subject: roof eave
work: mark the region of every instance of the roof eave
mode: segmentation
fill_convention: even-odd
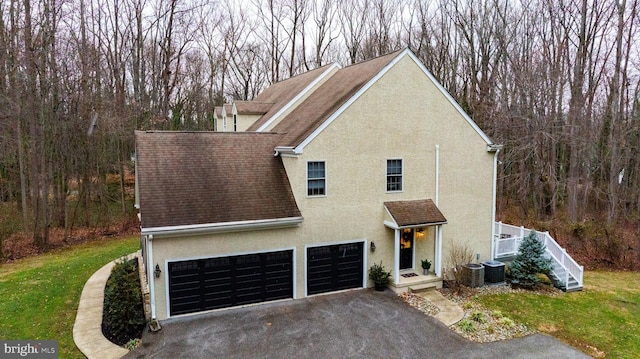
[[[435,222],[423,223],[419,224],[401,225],[396,224],[398,223],[388,221],[384,221],[384,225],[389,228],[395,229],[399,229],[420,228],[431,226],[441,225],[449,223],[447,221]]]
[[[222,233],[248,231],[296,227],[300,225],[304,219],[301,215],[297,217],[290,217],[270,219],[214,223],[189,225],[141,228],[141,235],[152,235],[156,238],[161,237],[170,237],[192,235],[217,234]]]

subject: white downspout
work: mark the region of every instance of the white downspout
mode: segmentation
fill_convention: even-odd
[[[438,206],[439,202],[439,145],[435,145],[435,197],[435,205]]]
[[[442,230],[441,225],[437,225],[435,229],[435,273],[439,278],[442,274]],[[439,145],[435,145],[435,204],[437,208],[439,204]]]
[[[496,233],[495,229],[496,213],[497,188],[497,171],[498,155],[500,151],[500,148],[497,148],[494,156],[493,177],[492,200],[492,205],[491,238],[491,252],[490,259],[494,261],[495,255],[495,251]]]
[[[155,276],[154,271],[155,267],[153,265],[153,254],[152,244],[153,234],[148,234],[148,249],[147,254],[148,263],[147,265],[149,269],[148,271],[149,275],[150,296],[151,320],[156,320],[155,295],[155,286],[154,284],[155,280]]]

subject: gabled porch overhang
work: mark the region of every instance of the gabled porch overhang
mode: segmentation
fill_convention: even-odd
[[[394,255],[393,280],[395,285],[400,284],[400,274],[401,236],[403,231],[408,229],[413,230],[417,230],[424,229],[428,227],[435,227],[434,260],[434,266],[436,277],[442,277],[442,225],[446,224],[447,220],[431,199],[423,199],[421,200],[416,200],[385,202],[384,205],[387,217],[384,221],[385,226],[394,230]],[[414,266],[418,265],[414,262]]]

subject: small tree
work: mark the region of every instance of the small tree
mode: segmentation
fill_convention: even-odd
[[[545,249],[545,245],[537,239],[536,232],[532,231],[529,236],[524,238],[519,249],[519,253],[509,268],[511,282],[526,288],[533,288],[540,280],[538,276],[541,273],[547,275],[552,271],[552,263],[551,259],[544,257]]]

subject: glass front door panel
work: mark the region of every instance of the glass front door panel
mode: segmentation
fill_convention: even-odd
[[[403,229],[401,233],[400,244],[400,263],[399,268],[400,270],[407,269],[413,269],[413,257],[414,235],[414,229]]]

